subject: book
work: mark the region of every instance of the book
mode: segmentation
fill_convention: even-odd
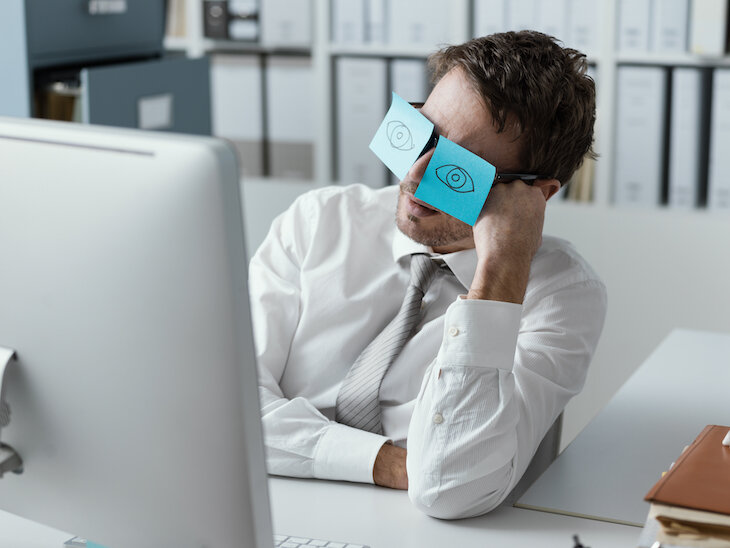
[[[709,92],[708,85],[708,74],[704,69],[691,67],[678,67],[673,70],[672,79],[670,126],[670,143],[668,173],[669,179],[668,204],[671,208],[690,209],[699,206],[707,191],[702,187],[707,175],[707,150],[709,134],[705,129],[709,127],[709,107],[706,96]]]
[[[658,541],[682,546],[724,548],[730,547],[730,448],[722,443],[730,427],[717,425],[707,425],[690,446],[685,449],[674,464],[648,492],[644,499],[652,504],[648,515],[661,525],[656,537]]]
[[[652,50],[658,52],[687,52],[689,9],[689,0],[654,0],[652,6]]]
[[[365,40],[370,43],[374,43],[381,44],[387,42],[387,22],[386,18],[387,12],[387,7],[386,0],[366,0],[365,7]]]
[[[569,26],[566,34],[565,45],[569,47],[574,48],[588,55],[595,55],[599,50],[599,46],[602,39],[603,26],[601,23],[601,4],[596,0],[568,0]]]
[[[730,69],[724,68],[713,68],[711,110],[710,137],[708,167],[708,189],[707,204],[709,209],[726,211],[730,209],[730,181],[726,175],[730,165],[730,158],[726,152],[730,143],[730,81]]]
[[[315,102],[314,75],[311,57],[303,56],[272,55],[266,58],[264,77],[265,103],[266,164],[270,176],[283,179],[314,180],[314,145],[317,120],[314,116],[312,106]]]
[[[480,37],[507,30],[507,19],[506,0],[474,0],[473,13],[473,26],[472,33],[474,37]]]
[[[377,157],[369,150],[369,143],[379,126],[388,108],[387,99],[387,60],[379,58],[355,58],[341,57],[336,60],[335,70],[336,82],[336,158],[337,162],[336,173],[337,180],[343,184],[362,183],[376,188],[387,185],[387,170]]]
[[[389,41],[393,46],[412,48],[422,46],[431,49],[450,43],[450,30],[453,18],[451,7],[449,3],[438,0],[421,0],[414,10],[414,3],[409,0],[390,0],[388,4],[388,21]]]
[[[650,0],[620,0],[619,5],[618,38],[618,46],[620,51],[629,52],[645,52],[649,50],[650,38],[651,4]]]
[[[310,48],[312,43],[313,5],[311,0],[266,0],[260,4],[260,33],[262,45],[269,47],[294,48]]]
[[[662,191],[665,169],[664,163],[666,119],[667,72],[663,67],[635,66],[619,66],[617,74],[616,149],[614,161],[615,168],[614,197],[615,204],[638,206],[657,206],[661,203]]]
[[[537,25],[536,15],[537,11],[537,3],[533,0],[510,0],[507,6],[507,26],[509,30],[517,31],[534,29]]]
[[[229,139],[235,146],[239,155],[241,174],[245,177],[258,177],[264,175],[263,74],[262,59],[257,55],[225,54],[216,54],[211,56],[211,67],[210,71],[211,85],[212,128],[214,136]]]
[[[366,40],[365,34],[366,28],[366,7],[365,0],[332,0],[331,4],[332,38],[333,42],[339,44],[363,44]]]
[[[691,4],[690,25],[690,52],[696,54],[703,55],[722,56],[727,51],[728,41],[727,25],[728,9],[728,0],[693,0]]]
[[[569,17],[567,0],[541,0],[536,7],[536,19],[535,28],[539,31],[554,37],[565,42],[568,32],[568,21]]]

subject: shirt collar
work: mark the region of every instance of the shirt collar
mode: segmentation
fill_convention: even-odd
[[[442,259],[451,270],[460,283],[468,290],[470,287],[475,274],[477,263],[477,257],[475,249],[469,249],[446,254],[434,254],[432,248],[416,242],[412,240],[405,235],[396,227],[394,233],[392,244],[393,261],[398,262],[403,258],[415,253],[427,253]]]

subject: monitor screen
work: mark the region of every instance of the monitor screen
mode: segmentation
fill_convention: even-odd
[[[233,150],[217,139],[43,121],[0,118],[0,346],[16,353],[4,376],[3,391],[11,412],[9,424],[0,431],[0,438],[23,458],[22,474],[6,473],[0,481],[0,508],[108,546],[207,548],[273,546],[248,299],[238,171]]]

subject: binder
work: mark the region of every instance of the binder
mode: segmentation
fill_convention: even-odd
[[[376,43],[381,44],[386,42],[388,34],[387,29],[387,9],[386,0],[365,0],[365,40],[370,43]]]
[[[262,97],[263,89],[262,66],[260,57],[253,55],[233,55],[216,54],[211,57],[212,126],[213,135],[228,139],[235,145],[239,156],[241,174],[245,177],[259,177],[264,175],[263,162],[263,108]]]
[[[652,31],[651,36],[652,42],[651,47],[653,51],[665,53],[674,52],[683,52],[687,51],[689,7],[689,0],[653,0],[652,9]]]
[[[706,176],[706,158],[704,154],[706,143],[704,127],[706,128],[704,112],[704,72],[697,68],[674,68],[672,75],[672,83],[670,125],[670,142],[668,174],[669,182],[668,203],[671,208],[690,209],[698,205],[700,197],[700,187]]]
[[[272,177],[305,180],[312,180],[314,175],[313,162],[315,120],[313,118],[314,88],[314,78],[311,59],[307,56],[300,57],[277,55],[267,57],[265,78],[266,104],[267,156],[269,172]]]
[[[484,36],[507,30],[507,0],[474,0],[473,37],[479,37]]]
[[[534,0],[510,0],[507,6],[507,18],[509,30],[517,31],[522,30],[531,30],[535,29],[537,23],[536,18],[537,2]]]
[[[430,48],[434,48],[450,42],[449,37],[449,31],[451,15],[451,7],[449,3],[438,0],[422,0],[416,5],[410,0],[389,0],[389,9],[388,14],[390,43],[396,46],[412,47],[421,45]]]
[[[408,101],[419,102],[424,102],[428,94],[426,61],[419,59],[393,59],[390,64],[390,88],[401,97]]]
[[[690,51],[696,54],[722,56],[727,50],[728,36],[727,32],[728,10],[728,0],[692,0],[690,16]]]
[[[309,48],[312,42],[312,20],[313,16],[311,0],[266,0],[261,2],[260,9],[261,41],[263,45],[273,47]]]
[[[204,36],[208,38],[217,39],[228,39],[228,21],[227,0],[205,0],[203,3],[203,14]]]
[[[386,174],[387,170],[377,157],[369,149],[369,144],[388,108],[387,97],[387,63],[385,59],[375,58],[351,58],[343,57],[336,60],[336,156],[336,166],[337,180],[342,184],[362,183],[374,187],[381,187],[387,184]]]
[[[677,458],[674,464],[646,494],[645,500],[652,503],[710,513],[712,520],[721,519],[725,524],[726,529],[730,529],[730,475],[727,470],[730,459],[730,449],[723,444],[723,439],[730,430],[730,426],[714,425],[707,425],[696,438]]]
[[[719,68],[714,70],[712,90],[712,101],[710,139],[709,170],[708,179],[708,207],[713,210],[730,210],[730,178],[728,174],[730,167],[730,156],[728,152],[730,148],[730,69],[723,69]]]
[[[648,51],[650,42],[649,38],[651,15],[651,0],[620,0],[618,7],[619,11],[618,34],[618,50],[626,52],[644,52]]]
[[[664,168],[667,74],[663,68],[639,66],[620,66],[617,72],[617,105],[615,159],[614,200],[616,204],[639,206],[656,206],[660,204]]]
[[[168,0],[167,14],[166,19],[166,29],[165,34],[169,37],[185,37],[187,33],[186,26],[186,8],[184,0]]]
[[[361,44],[365,42],[366,18],[366,0],[331,0],[332,13],[332,39],[334,43],[341,44]]]
[[[258,0],[229,0],[228,5],[228,13],[229,17],[228,28],[229,39],[247,41],[256,41],[259,37],[259,15]]]
[[[569,24],[566,45],[576,49],[588,55],[591,55],[598,51],[601,37],[602,27],[598,24],[601,4],[598,0],[568,0]]]
[[[567,0],[543,0],[537,3],[537,21],[536,26],[537,30],[554,37],[564,42],[567,37],[568,21]]]

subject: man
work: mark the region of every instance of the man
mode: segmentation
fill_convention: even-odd
[[[421,111],[441,134],[491,163],[501,172],[551,174],[530,186],[519,180],[493,186],[474,228],[413,198],[433,151],[419,158],[398,186],[375,190],[360,185],[326,188],[304,195],[273,223],[270,233],[250,263],[250,287],[260,375],[260,391],[268,467],[273,474],[366,482],[407,490],[413,503],[432,517],[457,518],[487,513],[505,498],[523,474],[543,436],[572,396],[580,391],[604,321],[606,301],[604,284],[566,241],[542,236],[545,205],[591,151],[595,106],[594,84],[585,74],[585,57],[539,33],[524,31],[489,36],[444,49],[429,59],[437,82]],[[424,292],[416,325],[379,380],[374,428],[362,429],[342,416],[356,369],[367,369],[371,356],[390,351],[373,342],[395,317],[409,292],[409,270],[423,256],[428,264],[443,263]]]

